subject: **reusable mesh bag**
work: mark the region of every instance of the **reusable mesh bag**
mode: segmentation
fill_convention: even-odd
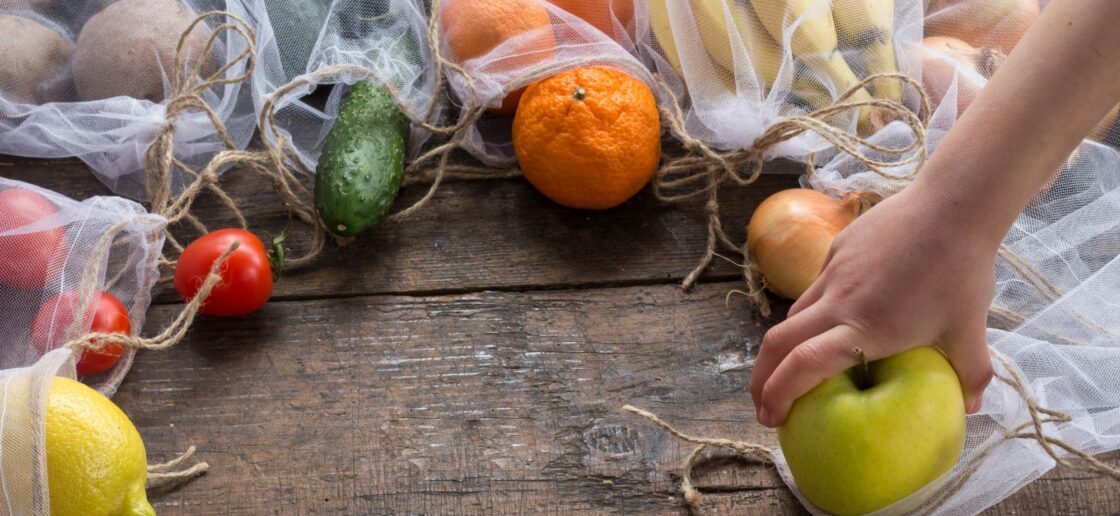
[[[192,178],[186,169],[200,170],[216,152],[246,145],[255,128],[251,99],[239,82],[246,73],[250,35],[235,18],[222,14],[202,15],[220,10],[242,19],[248,15],[239,1],[203,0],[0,0],[0,103],[0,153],[41,158],[79,157],[117,194],[136,199],[146,198],[150,187],[177,190]],[[145,171],[168,170],[150,185]],[[180,37],[198,21],[179,49]]]
[[[47,474],[45,425],[48,392],[54,376],[75,378],[70,349],[58,349],[50,352],[25,367],[13,367],[0,370],[0,430],[0,513],[12,515],[50,514],[49,484]]]
[[[966,447],[957,466],[940,481],[883,512],[949,514],[976,513],[1000,501],[1053,468],[1061,459],[1065,466],[1120,478],[1120,474],[1097,466],[1089,456],[1120,449],[1120,383],[1113,371],[1120,362],[1120,322],[1115,309],[1120,300],[1120,153],[1112,146],[1087,139],[1042,187],[1005,237],[996,266],[997,290],[989,315],[989,335],[997,377],[985,394],[983,412],[969,417]],[[970,45],[966,52],[944,51],[943,46],[925,50],[923,82],[939,102],[927,130],[927,143],[932,151],[990,76],[992,54],[1010,50],[1037,13],[1029,3],[1013,2],[1020,8],[1002,16],[983,17],[983,2],[931,2],[926,31],[941,37],[953,35]],[[840,157],[803,182],[809,187],[832,193],[870,191],[890,196],[911,181],[890,180],[862,169],[849,157]],[[1111,119],[1105,119],[1092,136],[1109,143],[1115,140]],[[972,35],[954,25],[963,19],[985,28]],[[792,481],[783,465],[783,477]],[[922,52],[909,49],[911,56]]]
[[[766,159],[783,157],[803,161],[814,153],[831,149],[838,142],[818,133],[826,129],[819,125],[772,142],[766,132],[783,120],[811,115],[849,134],[870,135],[901,115],[885,103],[853,106],[833,111],[827,109],[842,102],[868,103],[873,98],[905,103],[916,112],[921,102],[897,77],[860,82],[878,74],[909,74],[913,67],[904,50],[922,38],[922,2],[917,0],[878,1],[820,0],[693,0],[687,1],[647,0],[638,3],[638,52],[673,92],[683,113],[684,133],[717,151],[757,150],[753,158]]]
[[[346,88],[334,88],[325,103],[306,96],[320,86],[349,85],[362,80],[369,80],[390,90],[401,110],[413,120],[413,131],[409,143],[411,155],[415,156],[430,134],[423,126],[435,122],[441,112],[441,81],[439,71],[434,65],[428,41],[428,17],[423,3],[415,0],[245,0],[257,23],[259,61],[253,75],[252,86],[263,137],[273,146],[282,150],[299,172],[313,174],[324,141],[338,113]]]
[[[1001,501],[1058,465],[1120,480],[1120,472],[1091,456],[1120,449],[1120,383],[1113,371],[1120,362],[1120,318],[1116,313],[1120,293],[1120,152],[1115,147],[1115,113],[1101,123],[1091,136],[1098,141],[1086,140],[1040,190],[1005,237],[996,265],[997,289],[989,314],[989,337],[996,377],[985,393],[982,412],[968,417],[965,449],[954,469],[913,495],[876,514],[975,514]],[[1028,2],[932,1],[924,25],[927,36],[953,37],[951,44],[913,40],[900,49],[912,67],[907,72],[920,79],[934,103],[924,134],[928,151],[932,151],[996,69],[1037,13]],[[903,163],[889,174],[869,169],[858,154],[838,153],[801,180],[804,186],[835,195],[872,192],[887,197],[912,184],[919,162]],[[729,448],[745,456],[777,465],[783,479],[811,512],[820,513],[800,494],[780,450],[748,443],[694,438],[669,430],[689,441]],[[910,129],[892,123],[867,139],[869,144],[898,148],[916,140]],[[966,22],[975,33],[959,29]]]
[[[164,218],[147,213],[139,204],[117,197],[93,197],[82,202],[21,182],[0,178],[0,313],[5,314],[0,323],[0,370],[31,366],[44,354],[89,333],[93,321],[95,304],[101,292],[111,294],[125,306],[133,335],[140,333],[150,301],[151,290],[158,278],[158,262],[163,242]],[[126,348],[117,364],[107,372],[82,380],[107,396],[113,393],[131,364],[133,352]]]
[[[636,5],[626,0],[590,2],[575,0],[444,0],[433,4],[433,9],[438,9],[441,50],[442,57],[456,65],[449,67],[447,75],[455,99],[462,107],[459,123],[467,127],[457,138],[462,147],[485,164],[500,167],[511,167],[514,162],[511,131],[511,117],[523,88],[532,83],[568,69],[598,65],[608,65],[618,68],[643,81],[657,93],[661,90],[654,76],[633,53],[635,48],[634,34]],[[484,116],[485,108],[493,112]]]

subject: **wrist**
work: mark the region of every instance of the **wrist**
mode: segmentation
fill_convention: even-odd
[[[922,228],[930,237],[959,248],[979,257],[995,256],[1011,224],[997,209],[982,198],[972,198],[951,189],[944,188],[935,182],[918,180],[898,194],[900,205],[911,207],[913,213],[922,219],[914,224]]]

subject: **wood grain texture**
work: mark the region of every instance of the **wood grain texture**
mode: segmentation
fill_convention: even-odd
[[[698,203],[674,207],[657,202],[648,189],[620,207],[606,212],[575,211],[551,203],[521,179],[495,181],[449,182],[442,187],[428,206],[407,222],[383,225],[344,247],[329,246],[317,263],[307,269],[286,274],[275,290],[276,299],[399,293],[458,293],[488,289],[517,290],[679,282],[698,263],[706,241],[706,222]],[[9,177],[30,182],[79,198],[109,192],[76,160],[41,161],[10,158],[15,164],[0,171]],[[255,233],[262,235],[280,233],[289,222],[280,202],[258,178],[235,170],[224,175],[223,186],[239,201]],[[777,190],[798,186],[794,174],[768,174],[750,188],[730,189],[723,202],[729,234],[745,240],[745,226],[753,207]],[[203,197],[197,210],[212,227],[224,227],[234,221],[213,198]],[[726,260],[716,259],[705,280],[729,280],[741,275],[737,268]],[[417,184],[404,190],[396,205],[403,208],[422,196],[427,187]],[[290,242],[297,254],[306,243],[306,235],[296,229]],[[157,303],[178,300],[174,293],[164,289],[156,297]],[[792,172],[791,164],[776,164],[773,168]],[[737,227],[730,221],[741,220]]]
[[[492,292],[435,297],[381,296],[272,303],[257,315],[238,321],[207,319],[200,322],[185,345],[162,353],[143,352],[115,398],[138,425],[153,457],[164,457],[195,443],[214,472],[154,501],[161,514],[258,513],[266,507],[283,514],[604,513],[683,513],[678,490],[680,461],[692,447],[619,410],[626,402],[647,408],[689,432],[776,445],[774,433],[756,425],[746,389],[748,352],[764,331],[740,302],[725,303],[725,293],[737,283],[708,284],[687,295],[670,285],[516,293]],[[699,470],[700,488],[707,493],[701,512],[709,514],[802,514],[798,504],[771,469],[758,465],[716,462]],[[1108,514],[1120,509],[1120,494],[1111,480],[1057,470],[990,511],[994,514]],[[174,313],[170,305],[155,308],[154,321],[164,321]]]
[[[745,395],[747,346],[757,342],[763,329],[738,302],[725,307],[723,294],[734,284],[709,285],[688,296],[671,286],[518,293],[484,293],[435,297],[382,296],[272,303],[257,315],[237,321],[202,320],[185,345],[164,353],[143,353],[115,398],[136,422],[153,455],[160,456],[194,443],[215,472],[155,502],[162,514],[214,514],[273,506],[286,513],[513,513],[536,509],[557,513],[573,511],[672,512],[679,510],[675,472],[690,447],[619,410],[626,402],[648,407],[694,430],[772,441],[774,436],[757,426]],[[759,467],[754,473],[716,480],[719,485],[740,484],[769,494],[734,498],[739,505],[761,509],[794,503],[774,473]],[[173,307],[158,307],[153,320],[166,321]]]
[[[737,268],[719,259],[697,291],[685,295],[675,285],[698,259],[705,233],[699,208],[660,206],[647,191],[622,207],[605,213],[576,212],[552,205],[521,180],[449,183],[414,221],[380,229],[345,248],[332,250],[313,268],[284,277],[275,300],[254,316],[235,320],[201,319],[182,345],[164,352],[141,352],[114,400],[136,421],[153,459],[165,460],[194,443],[213,472],[178,489],[152,494],[159,514],[430,514],[611,513],[676,514],[685,512],[678,491],[680,461],[692,447],[619,410],[627,402],[652,410],[687,432],[776,444],[776,436],[755,423],[747,389],[747,355],[767,326],[727,291],[740,287]],[[704,514],[805,514],[771,468],[724,459],[698,469]],[[1120,514],[1120,489],[1101,478],[1057,469],[987,512],[994,514]],[[107,193],[79,161],[0,158],[0,175],[30,181],[78,198]],[[280,231],[288,220],[264,184],[234,172],[226,183],[260,233]],[[794,176],[766,176],[754,187],[733,192],[724,198],[728,220],[745,219],[765,195],[796,184]],[[173,292],[162,291],[148,321],[149,333],[165,324],[178,309]],[[231,221],[211,199],[202,199],[198,211],[217,227]],[[422,195],[422,186],[405,190],[402,203]]]

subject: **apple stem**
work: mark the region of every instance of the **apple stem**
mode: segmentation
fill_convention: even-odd
[[[872,384],[869,366],[864,351],[859,347],[854,347],[853,351],[856,355],[860,363],[862,374],[858,380],[857,384],[858,388],[862,390],[870,388]]]

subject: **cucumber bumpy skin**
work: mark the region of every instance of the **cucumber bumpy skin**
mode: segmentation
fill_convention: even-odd
[[[379,223],[387,215],[400,187],[410,126],[409,120],[401,111],[387,90],[368,81],[362,81],[351,86],[342,102],[338,117],[326,138],[316,172],[315,193],[316,208],[327,229],[338,236],[352,237]]]

